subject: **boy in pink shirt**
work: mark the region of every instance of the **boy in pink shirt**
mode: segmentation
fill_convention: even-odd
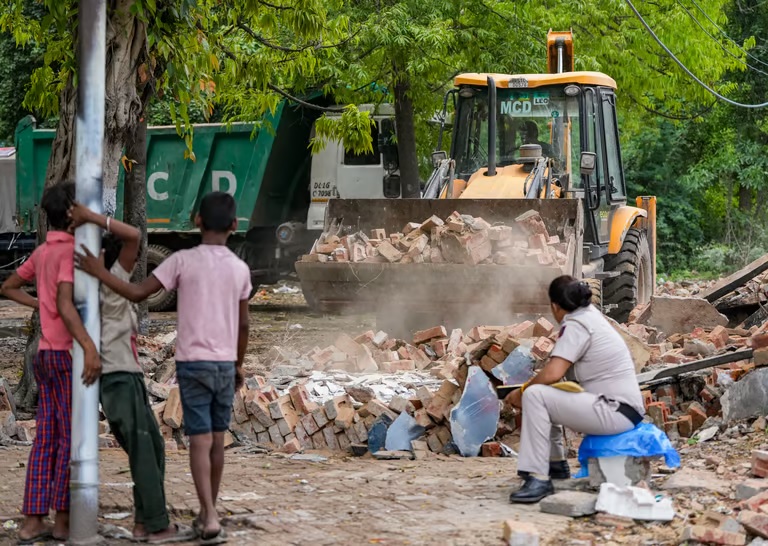
[[[232,196],[223,192],[212,192],[202,199],[196,224],[201,230],[202,240],[199,246],[172,254],[141,284],[135,285],[121,280],[108,272],[101,261],[89,253],[77,255],[78,267],[97,278],[116,293],[134,302],[142,301],[160,289],[178,290],[178,334],[176,346],[177,374],[182,402],[185,432],[190,438],[190,465],[201,508],[196,524],[204,545],[222,542],[222,532],[215,506],[224,465],[224,435],[229,425],[235,388],[242,386],[243,377],[241,368],[248,341],[248,302],[251,290],[250,271],[246,264],[226,247],[227,236],[237,228],[236,205]]]
[[[34,374],[39,390],[39,401],[36,419],[36,433],[27,468],[23,509],[25,520],[19,534],[19,544],[30,544],[50,538],[66,541],[69,533],[69,470],[71,435],[72,362],[70,353],[74,337],[83,348],[85,356],[84,383],[90,385],[99,377],[101,365],[98,351],[84,327],[73,302],[74,269],[73,264],[74,238],[71,233],[68,210],[74,199],[74,184],[61,183],[46,189],[40,202],[48,218],[48,231],[46,239],[2,286],[2,294],[10,299],[27,306],[39,309],[42,332],[34,365]],[[36,284],[38,300],[31,296],[21,288],[32,281]],[[52,508],[57,513],[52,531],[45,523],[44,519]]]

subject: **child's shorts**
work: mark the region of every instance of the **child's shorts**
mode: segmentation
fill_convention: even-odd
[[[181,397],[185,435],[189,436],[214,432],[222,432],[228,429],[230,422],[234,395],[235,381],[235,363],[230,361],[226,362],[202,361],[189,361],[185,362],[177,362],[177,377]]]

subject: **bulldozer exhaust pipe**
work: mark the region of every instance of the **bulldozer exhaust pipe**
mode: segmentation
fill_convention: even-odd
[[[564,41],[565,40],[559,39],[556,44],[557,50],[557,73],[564,73],[564,50],[565,46]]]
[[[488,121],[488,164],[486,176],[496,176],[496,127],[497,95],[495,81],[492,76],[487,77],[488,97],[488,108],[489,112]]]

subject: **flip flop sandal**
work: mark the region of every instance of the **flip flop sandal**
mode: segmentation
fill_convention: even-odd
[[[223,528],[221,528],[216,532],[207,534],[201,530],[199,536],[200,539],[198,543],[203,546],[212,546],[222,544],[227,542],[227,537],[225,532]]]
[[[160,539],[148,539],[146,543],[156,545],[182,542],[186,542],[194,540],[198,537],[198,532],[191,527],[180,523],[175,523],[176,533],[172,536]]]
[[[17,542],[18,545],[30,545],[38,543],[45,542],[54,537],[51,531],[45,531],[31,538],[24,539],[20,538]]]

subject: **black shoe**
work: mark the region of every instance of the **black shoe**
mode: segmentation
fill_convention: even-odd
[[[550,479],[559,480],[563,480],[570,479],[571,477],[570,469],[567,461],[550,461],[549,472]],[[527,479],[530,473],[525,471],[518,471],[518,476],[523,479]]]
[[[554,488],[551,480],[542,480],[529,476],[521,488],[511,494],[509,498],[511,503],[523,503],[528,504],[537,503],[547,496],[554,494]]]

